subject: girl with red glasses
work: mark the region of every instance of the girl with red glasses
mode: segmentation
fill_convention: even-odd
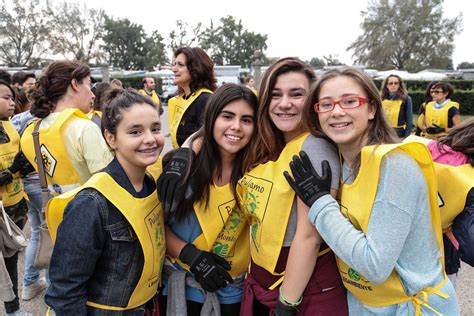
[[[425,145],[417,143],[399,144],[397,137],[383,113],[381,98],[372,80],[364,73],[354,68],[343,68],[329,71],[320,78],[308,96],[305,106],[305,125],[316,135],[326,135],[337,145],[342,163],[341,180],[338,202],[329,194],[332,177],[331,168],[326,162],[322,163],[322,173],[316,172],[303,151],[290,164],[293,177],[286,173],[286,178],[298,195],[310,208],[308,218],[325,241],[338,257],[338,268],[344,284],[348,291],[349,315],[416,315],[435,312],[442,314],[457,315],[459,310],[454,289],[444,270],[442,234],[435,175],[430,154]],[[311,111],[315,104],[321,104],[321,100],[332,100],[334,106],[331,111],[317,112]],[[359,101],[353,107],[339,100],[349,98]]]

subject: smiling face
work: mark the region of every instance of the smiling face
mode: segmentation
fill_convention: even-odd
[[[175,76],[174,83],[184,89],[190,85],[191,81],[191,76],[189,70],[187,66],[187,60],[186,56],[182,53],[176,57],[176,58],[173,64],[172,69],[173,72]]]
[[[235,100],[226,105],[220,112],[215,121],[213,129],[213,137],[218,146],[221,156],[226,156],[232,159],[236,156],[236,154],[248,144],[253,134],[255,125],[254,120],[254,111],[250,105],[244,100]]]
[[[343,109],[340,105],[336,105],[332,111],[317,114],[322,131],[332,140],[337,144],[341,152],[348,151],[356,155],[367,142],[367,130],[370,120],[374,119],[375,111],[374,107],[370,106],[369,102],[358,107],[349,109]],[[335,101],[348,96],[358,96],[368,98],[363,88],[358,84],[356,80],[350,77],[341,75],[330,79],[324,82],[321,87],[318,100],[327,99]]]
[[[269,107],[269,115],[271,120],[280,131],[282,131],[286,142],[288,142],[292,139],[300,134],[304,131],[301,121],[305,97],[309,90],[310,86],[309,80],[304,74],[297,72],[288,72],[278,76],[275,86],[271,93],[271,99]]]
[[[122,112],[122,118],[117,127],[115,135],[106,130],[105,136],[109,145],[114,151],[116,156],[124,170],[145,170],[147,166],[154,164],[157,160],[160,153],[164,145],[164,137],[161,131],[161,124],[157,110],[148,104],[133,104],[129,109]]]
[[[14,100],[14,96],[10,88],[2,84],[1,86],[0,84],[0,117],[3,118],[7,118],[12,116],[14,112],[15,104]]]

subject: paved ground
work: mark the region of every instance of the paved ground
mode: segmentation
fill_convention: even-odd
[[[457,288],[458,298],[460,304],[462,316],[474,316],[474,268],[464,264],[461,269],[461,271],[458,276],[458,284]],[[45,309],[43,301],[43,294],[28,302],[21,301],[21,305],[24,310],[29,312],[36,316],[45,315]],[[163,131],[166,136],[169,133],[168,128],[168,122],[167,107],[164,107],[165,113],[162,115]],[[24,255],[23,252],[20,256],[19,267],[20,275],[22,275],[24,260]],[[171,146],[169,137],[165,137],[165,146],[163,153],[171,149]],[[4,314],[3,304],[0,304],[0,315]],[[29,229],[25,226],[25,233]],[[21,292],[21,285],[20,290]]]

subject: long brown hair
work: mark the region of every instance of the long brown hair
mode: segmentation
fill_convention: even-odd
[[[73,79],[76,79],[78,83],[82,83],[85,78],[90,76],[90,70],[88,66],[82,63],[75,61],[55,61],[48,66],[41,77],[36,83],[35,89],[30,92],[30,97],[32,101],[31,108],[31,114],[40,118],[44,118],[51,113],[59,100],[65,95],[70,84]]]
[[[194,202],[199,201],[206,201],[206,207],[209,201],[210,187],[214,182],[214,176],[222,176],[222,160],[218,145],[214,138],[214,128],[216,120],[224,108],[230,103],[239,100],[245,101],[254,111],[254,116],[257,115],[257,98],[253,92],[249,89],[235,84],[229,83],[221,86],[209,98],[205,108],[203,126],[194,138],[202,137],[202,147],[193,164],[185,182],[189,182],[193,189],[193,195],[189,198],[184,200],[178,207],[176,214],[177,221],[183,220],[191,212]],[[250,140],[249,144],[238,152],[234,160],[230,182],[230,186],[236,202],[239,207],[239,201],[236,189],[238,180],[242,177],[245,171],[243,165],[243,161],[247,159],[249,145],[251,144],[257,133],[257,123],[254,119],[254,130]]]
[[[256,140],[252,145],[250,151],[249,159],[244,162],[244,169],[249,169],[264,162],[277,159],[285,145],[283,133],[278,129],[272,121],[269,114],[269,108],[272,98],[272,92],[280,75],[292,72],[300,73],[306,76],[310,85],[315,81],[316,77],[314,71],[309,65],[294,57],[288,57],[279,60],[272,64],[266,71],[261,82],[259,93],[259,104],[257,118],[257,124],[259,128],[259,133]]]
[[[212,91],[215,91],[217,87],[216,84],[217,81],[214,74],[214,63],[204,50],[198,47],[182,47],[177,49],[174,53],[175,58],[180,54],[186,55],[186,65],[188,70],[191,77],[190,87],[191,93],[201,88],[206,88]],[[178,94],[182,94],[184,92],[182,88],[178,86]]]
[[[400,99],[405,100],[406,100],[407,96],[407,91],[406,86],[404,82],[401,77],[395,74],[391,74],[383,80],[380,93],[382,101],[383,100],[388,99],[388,97],[390,93],[388,89],[388,82],[390,78],[397,78],[399,82],[399,86],[397,91],[396,93]]]

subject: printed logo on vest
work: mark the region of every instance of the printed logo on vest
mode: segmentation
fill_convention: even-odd
[[[342,271],[340,270],[343,282],[349,285],[351,285],[358,288],[359,289],[367,291],[373,291],[373,289],[369,281],[361,276],[358,272],[353,269],[349,267],[347,271],[348,272]],[[368,285],[361,284],[364,283]]]
[[[40,148],[43,164],[45,171],[52,178],[57,164],[57,161],[49,151],[43,143]]]
[[[245,175],[238,183],[242,186],[244,192],[241,196],[242,201],[241,203],[244,211],[248,214],[252,215],[251,237],[257,251],[259,251],[261,240],[262,232],[264,228],[263,226],[267,210],[268,203],[273,186],[273,182],[262,178],[258,178],[251,175]]]
[[[218,206],[219,213],[223,222],[224,226],[222,230],[219,234],[217,238],[212,247],[213,252],[217,254],[222,257],[233,257],[235,254],[235,247],[234,247],[240,229],[245,223],[242,219],[241,212],[237,209],[234,208],[235,204],[235,200],[233,198],[232,200],[222,204]]]

